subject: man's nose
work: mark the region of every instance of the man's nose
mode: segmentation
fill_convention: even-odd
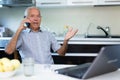
[[[40,19],[38,17],[34,17],[34,21],[35,19],[36,21]]]

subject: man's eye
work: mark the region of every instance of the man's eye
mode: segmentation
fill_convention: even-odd
[[[41,16],[36,16],[39,18],[41,18]]]
[[[34,15],[30,15],[30,17],[34,17]]]

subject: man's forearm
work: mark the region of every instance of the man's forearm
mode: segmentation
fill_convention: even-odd
[[[21,30],[17,30],[17,31],[10,41],[6,47],[5,51],[7,54],[11,54],[15,51],[18,38],[20,34]]]
[[[68,46],[68,40],[64,40],[63,44],[59,50],[56,52],[60,53],[58,54],[64,56],[67,50]]]

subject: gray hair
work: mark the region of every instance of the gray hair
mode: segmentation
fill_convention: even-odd
[[[33,6],[31,7],[26,8],[26,9],[24,13],[24,17],[27,17],[29,13],[30,10],[33,9],[37,9],[40,13],[40,11],[37,7]]]

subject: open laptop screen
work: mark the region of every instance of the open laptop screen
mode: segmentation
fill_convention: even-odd
[[[64,68],[60,69],[57,69],[58,73],[60,72],[60,74],[71,76],[73,77],[73,76],[82,79],[80,78],[85,79],[99,75],[111,72],[117,70],[120,64],[119,61],[120,63],[120,55],[119,57],[120,53],[120,46],[106,46],[102,48],[101,47],[100,53],[99,51],[98,55],[92,63],[86,70],[86,72],[85,70],[83,75],[83,72],[81,77],[81,70],[79,69],[82,69],[80,65],[79,65],[65,69],[67,68],[62,69]],[[83,63],[82,66],[84,65]],[[80,77],[77,76],[79,75]],[[84,70],[84,67],[83,68]],[[76,71],[78,72],[75,72]]]
[[[117,67],[120,68],[120,45],[114,45],[112,46],[107,46],[107,49],[104,51],[106,52],[104,52],[108,59],[108,63],[111,64],[112,64]]]

